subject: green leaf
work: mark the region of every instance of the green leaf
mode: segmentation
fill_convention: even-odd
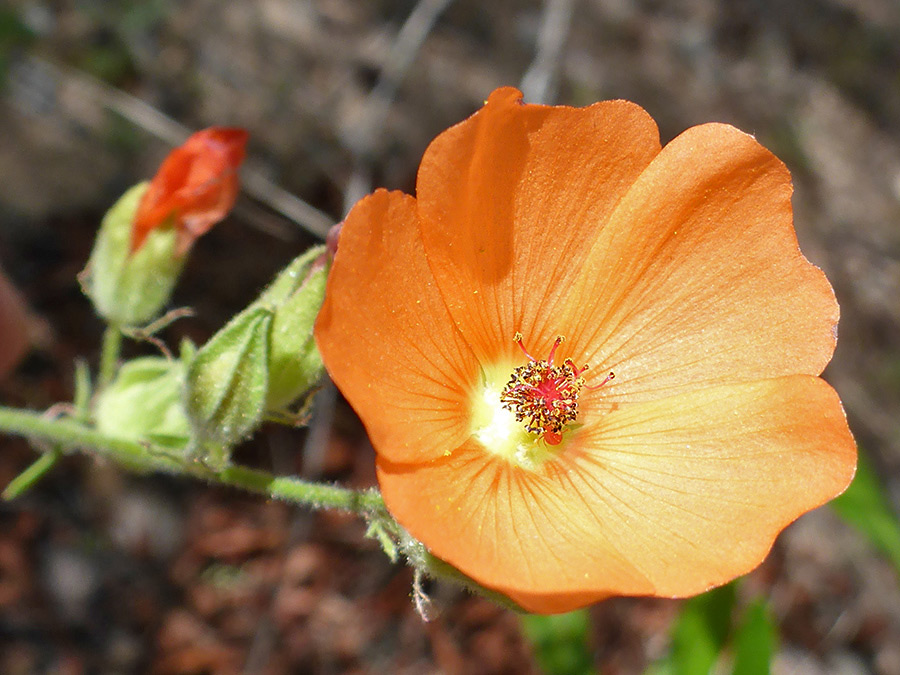
[[[686,601],[672,633],[671,672],[677,675],[708,675],[716,661],[728,637],[731,624],[731,617],[735,602],[735,584],[731,583]]]
[[[734,645],[735,654],[732,675],[768,675],[776,641],[776,628],[771,618],[765,599],[759,597],[746,609],[740,626],[734,639]]]
[[[11,481],[2,492],[2,499],[6,501],[10,501],[20,496],[28,491],[50,471],[56,464],[60,455],[59,451],[55,450],[51,450],[41,455],[37,460]]]
[[[590,618],[585,609],[564,614],[547,616],[535,615],[524,615],[521,619],[524,634],[533,645],[536,658],[540,666],[547,675],[589,675],[597,672],[593,665],[593,660],[588,645],[588,638],[590,630]]]
[[[866,457],[860,451],[856,475],[846,492],[830,503],[839,516],[863,534],[879,550],[886,555],[900,574],[900,522],[888,499],[884,488],[873,467]]]

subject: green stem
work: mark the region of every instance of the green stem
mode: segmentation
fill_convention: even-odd
[[[74,362],[74,393],[73,404],[74,412],[72,416],[79,422],[87,423],[91,417],[91,399],[92,395],[90,370],[86,361],[80,358]]]
[[[3,493],[4,499],[10,499],[22,493],[51,468],[62,451],[81,451],[105,457],[134,471],[143,472],[158,471],[195,477],[216,484],[231,486],[279,500],[315,508],[330,508],[362,515],[385,530],[382,537],[375,534],[393,560],[395,552],[393,538],[397,540],[412,565],[430,576],[452,580],[504,606],[519,611],[523,611],[503,595],[481,586],[458,570],[431,555],[422,544],[412,539],[387,512],[380,493],[375,489],[360,491],[288,477],[279,477],[265,471],[235,465],[216,471],[198,462],[189,461],[177,455],[170,449],[148,443],[110,437],[72,418],[50,418],[36,412],[0,406],[0,432],[50,444],[55,450],[43,455],[7,486]]]
[[[360,514],[370,514],[384,512],[384,503],[376,490],[359,491],[287,477],[276,476],[266,471],[238,466],[230,466],[216,472],[197,462],[189,462],[173,454],[169,449],[147,443],[109,437],[72,419],[49,419],[36,412],[12,409],[0,406],[0,431],[50,443],[63,450],[89,450],[119,463],[131,469],[144,472],[159,471],[175,474],[185,474],[214,483],[235,487],[276,499],[317,508],[332,508]]]
[[[104,332],[100,358],[99,375],[99,387],[102,389],[111,383],[114,377],[121,349],[122,339],[123,335],[119,327],[114,324],[109,324]]]
[[[50,451],[43,454],[26,469],[9,483],[2,493],[2,499],[7,501],[12,500],[24,493],[45,475],[56,463],[60,454],[56,451]]]

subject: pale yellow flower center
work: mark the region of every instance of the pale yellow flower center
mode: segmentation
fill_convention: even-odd
[[[516,415],[501,401],[501,397],[510,377],[516,366],[510,363],[500,363],[484,369],[481,380],[474,388],[470,402],[470,415],[472,435],[484,448],[488,452],[515,465],[528,470],[535,470],[544,462],[556,455],[560,446],[550,446],[538,435],[529,432],[523,422],[516,419]]]

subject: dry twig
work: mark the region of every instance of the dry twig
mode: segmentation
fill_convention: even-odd
[[[537,37],[536,52],[534,59],[521,80],[520,87],[526,101],[533,103],[544,103],[549,104],[555,101],[558,87],[557,78],[564,45],[568,36],[573,12],[574,0],[546,0]]]
[[[55,80],[73,94],[72,104],[78,105],[82,102],[99,105],[116,113],[155,137],[172,146],[181,144],[190,134],[191,130],[140,99],[109,85],[94,77],[76,69],[59,66],[38,57],[30,57],[36,67],[52,75]],[[246,194],[316,236],[323,239],[334,222],[333,218],[290,193],[267,178],[251,164],[242,170],[242,186]]]

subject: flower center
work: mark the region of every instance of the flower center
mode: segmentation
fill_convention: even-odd
[[[528,363],[515,368],[500,397],[501,405],[515,415],[516,422],[524,422],[524,429],[531,434],[540,435],[548,445],[558,445],[567,426],[576,421],[578,413],[578,400],[581,389],[586,386],[582,374],[589,368],[587,364],[580,368],[570,359],[565,359],[561,365],[554,365],[553,361],[558,348],[564,340],[564,336],[558,336],[546,360],[539,360],[530,355],[524,346],[522,333],[516,333],[514,339],[528,359]],[[601,384],[587,388],[596,389],[615,377],[611,372]]]
[[[564,435],[575,431],[578,414],[579,395],[583,389],[593,390],[602,386],[615,376],[611,373],[597,385],[586,384],[583,375],[588,366],[578,367],[568,358],[559,365],[554,364],[555,353],[564,338],[558,337],[546,359],[536,359],[524,348],[522,335],[517,332],[514,339],[529,361],[518,366],[506,360],[482,366],[480,385],[473,389],[470,401],[470,420],[472,437],[488,452],[526,470],[537,470],[543,463],[556,457],[563,448],[557,447],[565,442]]]

